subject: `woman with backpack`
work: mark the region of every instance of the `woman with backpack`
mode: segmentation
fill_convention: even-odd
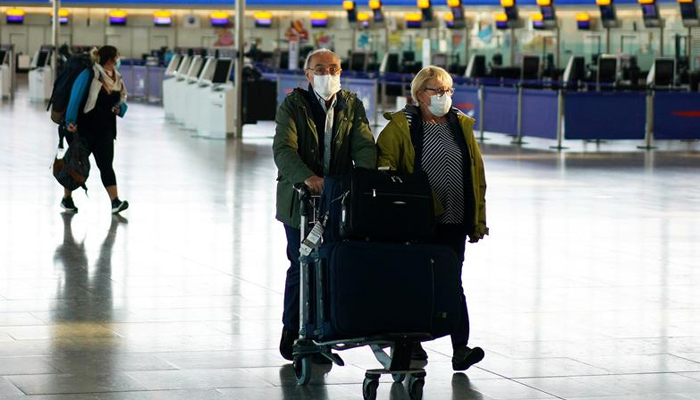
[[[114,46],[103,46],[99,50],[95,49],[91,52],[94,63],[92,69],[85,69],[78,77],[73,85],[65,119],[65,124],[69,135],[79,134],[94,158],[101,175],[101,179],[111,200],[112,208],[112,214],[117,214],[129,207],[128,202],[119,199],[115,173],[113,168],[114,148],[117,133],[116,116],[123,117],[127,108],[126,103],[127,93],[120,74],[117,70],[120,61],[118,51]],[[68,212],[78,212],[72,198],[72,192],[66,189],[60,206]],[[73,138],[68,137],[69,144]]]

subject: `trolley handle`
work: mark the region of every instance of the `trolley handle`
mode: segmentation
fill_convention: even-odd
[[[301,182],[302,183],[297,183],[293,185],[294,190],[298,193],[298,196],[300,201],[304,201],[310,199],[311,195],[311,193],[310,189],[305,183]]]

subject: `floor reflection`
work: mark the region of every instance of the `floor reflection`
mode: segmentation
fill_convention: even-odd
[[[69,321],[76,322],[86,321],[95,322],[103,321],[108,322],[112,319],[113,304],[111,270],[112,272],[112,253],[117,236],[118,226],[127,224],[128,220],[121,216],[113,216],[107,233],[101,244],[98,256],[91,269],[90,267],[85,245],[85,238],[77,240],[73,232],[72,222],[76,214],[70,213],[62,213],[63,227],[63,241],[56,249],[54,253],[54,262],[63,267],[63,278],[58,284],[56,298],[61,300],[52,315],[52,320],[57,323]]]

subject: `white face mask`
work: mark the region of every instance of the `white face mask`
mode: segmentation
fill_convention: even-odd
[[[437,117],[441,117],[448,113],[451,108],[452,104],[452,98],[447,94],[440,96],[434,95],[430,97],[430,105],[428,106],[429,110],[433,115]]]
[[[340,74],[333,75],[327,74],[329,75],[314,75],[313,84],[313,88],[316,93],[322,98],[327,101],[331,99],[341,88],[340,79]]]

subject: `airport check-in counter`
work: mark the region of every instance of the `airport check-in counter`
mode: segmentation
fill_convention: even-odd
[[[0,45],[0,99],[10,98],[12,96],[14,77],[14,70],[13,63],[14,53],[11,46]]]
[[[191,130],[197,130],[201,118],[198,109],[200,103],[205,102],[209,93],[208,89],[202,90],[202,86],[207,86],[202,82],[212,80],[217,62],[216,58],[210,56],[205,58],[200,57],[194,61],[187,77],[187,85],[184,90],[184,103],[183,122],[186,129]]]
[[[177,71],[177,74],[172,85],[172,98],[170,99],[172,103],[173,118],[176,123],[180,124],[184,123],[184,117],[180,114],[184,108],[184,90],[187,84],[187,77],[191,66],[195,56],[183,56],[183,59]]]
[[[234,131],[234,109],[235,93],[233,84],[230,79],[231,73],[233,66],[233,59],[229,58],[220,58],[211,61],[214,66],[212,76],[203,76],[201,82],[198,86],[198,116],[197,130],[199,136],[211,138],[225,138]]]
[[[198,54],[190,58],[189,66],[183,75],[177,77],[174,89],[175,96],[174,103],[174,119],[177,124],[185,124],[185,121],[190,110],[187,108],[188,102],[187,96],[189,94],[189,87],[192,83],[192,79],[198,75],[204,63],[204,58]]]
[[[189,61],[185,62],[185,59],[189,57],[185,55],[176,54],[171,59],[166,70],[164,79],[162,93],[163,91],[163,103],[165,114],[165,118],[171,120],[175,118],[175,84],[181,73],[183,64],[189,65]]]
[[[53,51],[51,46],[43,46],[40,50],[36,52],[29,73],[29,96],[31,101],[42,102],[48,101],[51,95],[53,84],[53,69],[51,65],[51,58]]]

